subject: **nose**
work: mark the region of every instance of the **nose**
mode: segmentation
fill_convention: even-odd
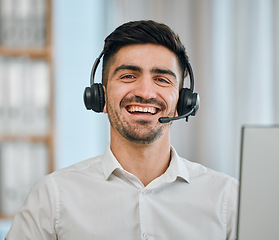
[[[151,77],[149,76],[143,76],[142,78],[138,79],[137,83],[135,86],[134,91],[134,95],[140,97],[144,99],[149,99],[156,98],[157,94],[156,95],[156,91],[154,83]]]

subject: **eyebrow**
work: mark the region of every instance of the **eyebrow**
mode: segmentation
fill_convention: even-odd
[[[116,68],[113,72],[113,75],[115,75],[118,71],[123,70],[130,70],[140,72],[142,72],[142,68],[139,67],[134,65],[120,65],[120,66]]]
[[[176,74],[172,71],[168,69],[154,68],[150,71],[153,73],[166,74],[173,76],[176,80],[177,78]]]
[[[141,69],[143,68],[133,65],[127,65],[123,64],[116,68],[115,69],[113,73],[114,76],[118,71],[123,70],[130,70],[140,72],[144,71]],[[172,71],[168,69],[158,68],[157,67],[152,69],[151,68],[151,73],[163,74],[167,74],[173,76],[176,80],[177,78],[176,74]]]

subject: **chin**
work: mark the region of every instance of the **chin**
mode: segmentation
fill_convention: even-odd
[[[163,127],[161,127],[155,130],[150,130],[146,129],[144,130],[148,132],[145,135],[142,130],[138,129],[136,132],[136,130],[132,131],[127,131],[123,130],[120,134],[126,139],[131,142],[141,144],[149,144],[154,142],[160,138],[163,134]]]

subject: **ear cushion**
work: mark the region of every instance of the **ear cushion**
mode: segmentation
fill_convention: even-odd
[[[193,108],[195,109],[193,113],[190,115],[195,115],[199,107],[199,96],[197,93],[193,93],[190,89],[186,88],[182,88],[180,91],[179,96],[179,98],[177,106],[178,115],[180,116],[186,114],[192,110]]]
[[[91,86],[91,94],[92,110],[99,113],[99,112],[103,112],[104,104],[104,92],[103,87],[101,83],[96,83]]]
[[[100,82],[99,84],[95,84],[98,86],[98,91],[99,95],[98,99],[100,100],[95,99],[97,100],[95,101],[99,103],[98,108],[99,109],[94,110],[93,108],[93,110],[97,112],[103,112],[104,107],[105,103],[105,96],[103,86]]]
[[[84,97],[83,95],[84,99],[84,103],[86,107],[87,110],[91,110],[92,109],[91,96],[91,89],[90,87],[86,87],[84,93]]]
[[[88,110],[92,109],[94,111],[100,113],[98,112],[103,112],[103,110],[105,103],[104,92],[103,87],[101,83],[96,83],[91,86],[91,89],[90,87],[86,87],[84,94],[84,101],[85,105]]]

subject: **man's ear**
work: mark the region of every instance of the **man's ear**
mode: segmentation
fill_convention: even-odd
[[[176,109],[174,117],[177,117],[178,115],[178,111]]]
[[[177,101],[176,110],[174,116],[175,117],[179,116],[178,115],[178,109],[177,111],[178,103],[179,98]]]
[[[105,102],[103,110],[104,113],[107,113],[107,101],[106,92],[106,88],[103,84],[104,96],[104,100]]]

